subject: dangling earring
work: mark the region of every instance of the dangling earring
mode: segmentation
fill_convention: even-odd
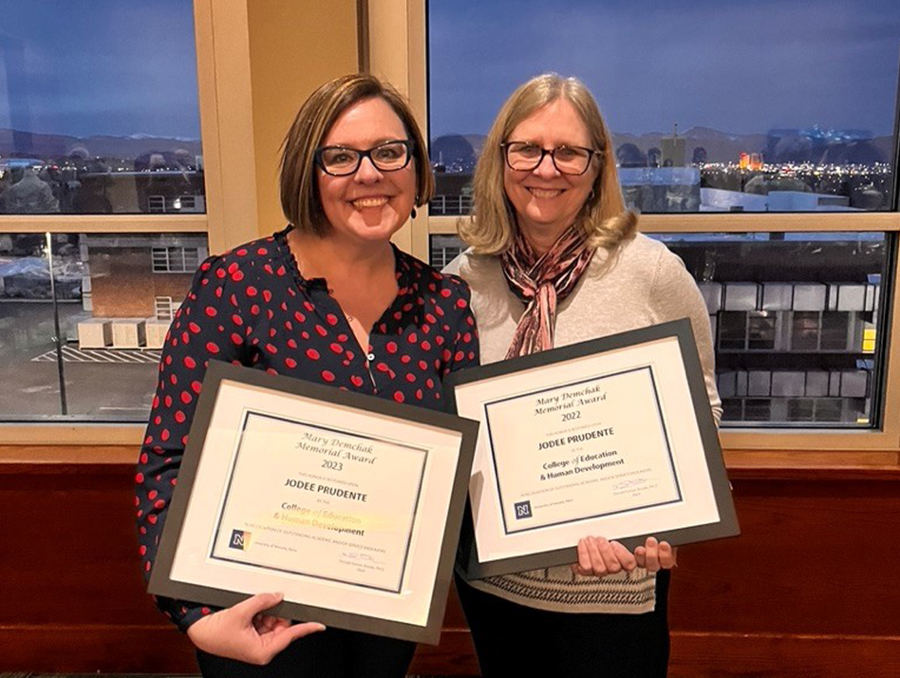
[[[411,219],[416,219],[417,215],[417,210],[414,206],[411,211]]]
[[[414,205],[411,211],[411,218],[415,220],[417,216],[417,212],[416,205],[418,205],[420,201],[420,197],[418,193],[416,193],[414,201]]]

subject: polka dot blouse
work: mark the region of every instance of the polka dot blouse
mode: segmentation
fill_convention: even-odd
[[[303,279],[288,246],[287,229],[268,238],[252,242],[204,262],[195,275],[191,289],[170,327],[159,368],[159,380],[137,469],[135,502],[144,575],[150,574],[168,504],[173,493],[194,410],[209,359],[217,359],[418,406],[443,410],[442,377],[450,372],[477,363],[478,341],[467,286],[458,277],[443,274],[395,248],[398,295],[371,330],[368,347],[361,348],[337,302],[330,296],[325,279]],[[188,602],[158,598],[157,605],[183,630],[210,609]]]

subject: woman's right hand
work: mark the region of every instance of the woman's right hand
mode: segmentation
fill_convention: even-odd
[[[629,572],[635,569],[637,562],[635,556],[618,541],[609,541],[602,537],[589,536],[579,540],[577,548],[578,560],[572,567],[573,572],[582,576],[591,576],[602,577],[624,571]]]
[[[257,665],[266,665],[292,642],[309,634],[325,630],[325,626],[315,621],[293,625],[288,620],[264,614],[266,610],[270,609],[282,601],[284,594],[270,593],[260,593],[231,607],[201,618],[187,629],[187,635],[197,648],[208,653]]]

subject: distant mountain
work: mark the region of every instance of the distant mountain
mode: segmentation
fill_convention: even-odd
[[[766,162],[822,162],[838,164],[871,164],[875,162],[889,162],[892,157],[893,139],[889,135],[870,139],[842,139],[828,140],[811,134],[809,130],[775,130],[771,133],[749,134],[733,134],[706,127],[696,126],[678,135],[685,139],[685,162],[690,164],[697,149],[705,150],[706,162],[715,163],[739,162],[741,153],[761,153]],[[432,162],[442,164],[448,172],[471,172],[485,140],[485,135],[445,135],[432,140],[431,147]],[[660,149],[663,137],[671,137],[671,132],[650,132],[643,134],[613,133],[614,145],[617,150],[626,144],[633,144],[633,156],[645,158],[651,149]]]
[[[156,137],[144,134],[137,134],[124,137],[99,135],[101,136],[79,137],[63,135],[28,133],[0,127],[0,156],[34,157],[39,159],[62,158],[73,155],[110,158],[131,159],[150,153],[184,149],[192,156],[203,154],[201,141],[181,138]]]
[[[766,162],[810,162],[816,164],[848,165],[852,164],[865,165],[890,162],[892,158],[892,141],[890,137],[866,138],[830,138],[793,131],[787,131],[780,134],[769,135],[767,145],[763,152]]]
[[[764,134],[741,135],[728,133],[705,127],[693,127],[678,135],[685,139],[685,162],[691,163],[696,148],[706,149],[706,162],[738,162],[741,153],[761,153],[766,145],[768,137]],[[625,143],[632,143],[645,154],[652,148],[660,148],[663,137],[671,137],[671,133],[654,132],[637,135],[613,132],[614,144],[617,149]]]

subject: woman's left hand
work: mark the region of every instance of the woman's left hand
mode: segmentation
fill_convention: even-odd
[[[671,569],[677,565],[677,549],[665,541],[660,542],[652,536],[647,538],[644,545],[636,547],[634,554],[636,560],[639,567],[645,568],[650,572],[656,572],[662,569]]]

